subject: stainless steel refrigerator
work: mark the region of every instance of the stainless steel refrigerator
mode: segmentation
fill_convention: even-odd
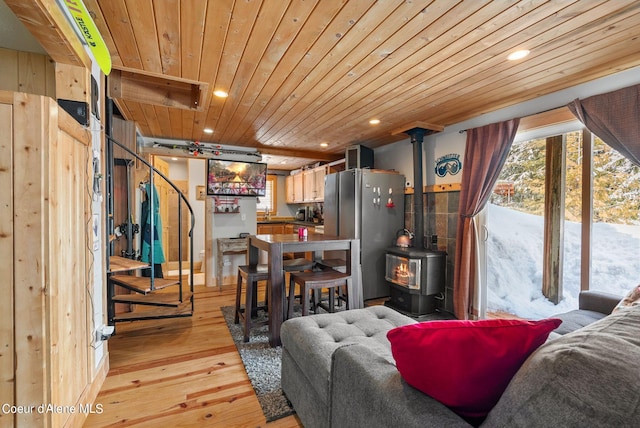
[[[324,209],[324,222],[325,234],[360,239],[363,294],[365,300],[389,296],[390,288],[385,279],[385,249],[394,245],[397,232],[404,227],[404,189],[405,177],[397,172],[381,170],[359,169],[353,169],[326,175],[325,180]]]

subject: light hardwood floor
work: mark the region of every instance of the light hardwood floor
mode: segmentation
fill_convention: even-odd
[[[141,321],[117,324],[117,334],[109,340],[110,370],[96,402],[102,406],[103,413],[89,415],[84,427],[92,427],[269,427],[278,428],[303,427],[295,415],[267,424],[243,365],[223,318],[219,307],[233,305],[235,301],[235,285],[226,285],[223,289],[195,286],[195,314],[190,318]]]

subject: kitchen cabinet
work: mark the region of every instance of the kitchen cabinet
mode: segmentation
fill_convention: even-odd
[[[304,193],[303,174],[294,174],[293,177],[293,197],[294,203],[299,203],[304,202]]]
[[[297,233],[297,229],[302,226],[292,223],[263,223],[257,225],[257,234],[288,234]],[[311,234],[313,231],[313,227],[306,226]]]
[[[285,223],[270,223],[266,224],[257,224],[257,234],[281,234],[285,233]]]
[[[315,168],[306,170],[297,174],[287,176],[285,181],[286,189],[286,203],[292,203],[319,202],[324,202],[324,180],[326,173],[326,167],[322,166]]]
[[[315,197],[314,202],[324,202],[324,179],[326,174],[326,170],[324,166],[314,169],[314,185]]]
[[[303,193],[304,197],[304,201],[306,202],[314,200],[315,195],[316,191],[315,186],[314,170],[306,170],[302,173],[303,177],[303,185],[304,189]]]
[[[326,172],[325,166],[321,166],[313,169],[307,170],[303,173],[304,189],[304,202],[323,202],[324,198],[324,179]]]
[[[286,203],[295,203],[294,182],[294,176],[292,175],[288,175],[285,180],[285,189],[286,195],[285,197]]]

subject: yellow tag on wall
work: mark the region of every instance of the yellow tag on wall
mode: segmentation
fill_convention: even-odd
[[[111,72],[111,59],[110,54],[105,43],[96,26],[83,3],[82,0],[64,0],[65,5],[76,23],[89,47],[97,63],[104,74],[107,75]]]

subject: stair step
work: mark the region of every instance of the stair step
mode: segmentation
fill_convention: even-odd
[[[150,265],[147,263],[119,256],[110,256],[109,261],[109,272],[123,272],[133,270],[146,268],[150,268]]]
[[[193,315],[191,304],[188,300],[178,307],[158,307],[147,310],[137,310],[132,312],[117,314],[114,319],[115,322],[124,321],[132,321],[150,319],[172,318],[179,317],[188,317]]]
[[[189,292],[184,292],[182,302],[180,302],[180,293],[170,293],[135,294],[116,295],[112,299],[112,301],[118,303],[125,303],[145,305],[155,306],[178,307],[185,302],[189,302],[192,294]]]
[[[179,284],[179,279],[154,278],[154,290],[151,289],[151,277],[139,277],[128,275],[111,275],[109,280],[120,286],[135,292],[143,294],[147,294],[174,285]]]

